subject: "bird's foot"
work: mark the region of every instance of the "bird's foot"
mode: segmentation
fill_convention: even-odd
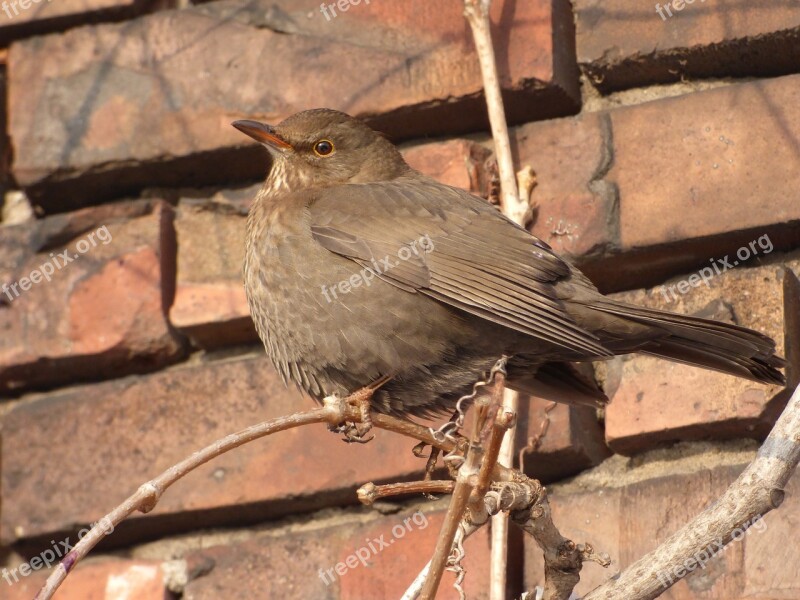
[[[330,429],[333,431],[343,435],[342,440],[346,443],[354,443],[365,444],[374,439],[374,436],[366,437],[366,434],[371,430],[372,425],[366,428],[361,424],[351,422],[347,422]]]
[[[364,427],[363,424],[348,421],[335,425],[329,424],[327,427],[329,431],[343,435],[342,440],[348,443],[358,443],[365,444],[372,440],[374,436],[367,438],[365,436],[372,427],[371,422],[368,427]]]
[[[356,391],[344,398],[345,402],[359,409],[360,423],[348,422],[335,426],[329,426],[329,430],[343,434],[343,440],[347,443],[359,443],[364,444],[374,439],[375,436],[365,437],[373,427],[371,415],[371,400],[376,390],[390,379],[390,377],[382,377],[382,378],[363,388]]]

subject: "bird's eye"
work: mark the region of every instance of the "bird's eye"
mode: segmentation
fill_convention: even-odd
[[[317,141],[313,149],[316,155],[321,156],[326,156],[331,154],[334,150],[334,146],[332,142],[326,139]]]

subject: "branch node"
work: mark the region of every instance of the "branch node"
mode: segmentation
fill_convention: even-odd
[[[327,420],[331,425],[338,425],[346,420],[348,412],[348,405],[345,399],[341,398],[337,395],[334,394],[323,398],[323,405],[327,413],[328,413]]]
[[[773,509],[780,507],[784,500],[785,496],[784,490],[778,488],[774,488],[769,491],[770,501]]]
[[[153,482],[151,481],[141,485],[138,491],[142,498],[140,506],[138,507],[139,511],[146,514],[152,510],[157,504],[162,494],[163,490]]]
[[[360,487],[357,491],[357,497],[361,503],[368,506],[374,504],[376,497],[377,486],[373,482],[368,482]]]

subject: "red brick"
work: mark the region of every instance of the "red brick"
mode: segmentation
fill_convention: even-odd
[[[265,597],[314,598],[336,599],[399,598],[431,557],[444,513],[440,510],[413,517],[410,511],[379,517],[366,522],[356,522],[325,527],[306,528],[278,536],[272,535],[229,546],[218,546],[189,555],[189,564],[214,565],[208,573],[190,582],[184,593],[185,600],[203,600],[224,597],[236,598]],[[489,543],[486,526],[465,542],[466,557],[463,564],[467,572],[464,588],[469,598],[482,599],[488,597]],[[459,598],[452,586],[454,575],[446,571],[437,598]],[[356,567],[345,571],[347,558],[358,551],[370,551],[366,564],[351,562]],[[381,538],[391,545],[376,553],[371,552],[369,542]],[[343,575],[336,575],[333,582],[324,572],[343,562]],[[393,528],[404,528],[403,536],[393,537]],[[403,527],[403,519],[417,518],[407,524],[410,530]],[[373,546],[378,549],[381,545],[374,541]]]
[[[190,202],[182,201],[178,209],[175,222],[178,250],[176,292],[174,302],[170,310],[170,323],[204,349],[258,340],[250,315],[241,274],[243,264],[246,214],[219,202]]]
[[[31,0],[24,9],[21,2],[14,3],[10,2],[3,9],[6,15],[0,23],[0,43],[4,46],[13,40],[49,32],[62,30],[86,23],[90,18],[92,22],[119,20],[131,17],[144,11],[147,3],[140,0],[63,0],[63,2],[51,2],[47,0]]]
[[[24,224],[4,225],[0,228],[0,282],[7,284],[16,281],[16,272],[30,255],[38,233],[38,228],[35,221],[30,221]],[[9,305],[11,300],[4,293],[0,293],[0,310]],[[4,313],[0,311],[0,320]]]
[[[671,5],[671,2],[639,2],[635,0],[577,0],[575,4],[578,61],[594,82],[603,92],[655,83],[678,81],[696,77],[755,76],[772,76],[795,72],[797,68],[796,58],[800,49],[800,39],[797,34],[800,23],[800,8],[792,3],[749,4],[728,2],[724,0],[705,0],[686,2],[680,12],[671,7],[672,17],[662,9],[663,17],[657,13],[656,6]]]
[[[485,161],[491,156],[491,151],[472,141],[460,139],[444,141],[414,146],[403,151],[404,158],[412,168],[432,177],[442,183],[477,193],[484,191],[480,188],[488,184]]]
[[[551,410],[549,401],[523,396],[519,399],[523,405],[520,410],[520,417],[517,428],[517,445],[518,451],[526,447],[533,438],[539,438],[547,419],[549,422],[535,452],[525,452],[524,457],[524,473],[546,482],[562,479],[598,464],[611,454],[605,444],[603,430],[598,420],[596,409],[589,407],[571,407],[564,404],[557,404]]]
[[[616,453],[631,454],[668,441],[712,438],[763,437],[775,419],[775,411],[787,398],[780,386],[760,384],[728,375],[645,356],[629,356],[620,364],[610,367],[619,385],[616,391],[608,390],[613,400],[606,410],[606,437],[609,445]],[[785,277],[778,265],[754,268],[738,268],[712,279],[708,288],[702,284],[674,300],[667,300],[659,288],[615,295],[620,299],[645,306],[687,314],[704,312],[711,318],[730,320],[733,314],[736,323],[763,332],[776,340],[779,355],[791,354],[787,377],[790,383],[800,379],[799,348],[787,349],[785,340],[798,340],[797,323],[790,325],[790,312],[798,310],[800,300],[792,290],[785,304],[784,290],[791,287],[791,276]],[[786,263],[792,270],[800,271],[800,260]]]
[[[9,284],[17,281],[17,272],[34,253],[43,253],[47,255],[56,248],[96,229],[103,224],[124,219],[132,219],[150,214],[153,210],[153,202],[148,200],[133,201],[109,204],[50,216],[39,220],[31,218],[18,223],[0,224],[0,278],[0,284],[4,283]],[[0,291],[0,305],[12,302],[6,294]]]
[[[796,141],[800,134],[800,75],[758,82],[744,83],[619,109],[611,112],[614,154],[613,165],[604,180],[619,191],[619,257],[585,270],[604,292],[654,285],[670,276],[706,266],[711,258],[732,254],[740,247],[768,233],[777,249],[788,250],[800,246],[800,204],[795,200],[799,182]]]
[[[8,287],[4,293],[6,308],[0,314],[0,391],[31,387],[41,388],[64,382],[105,377],[157,368],[178,358],[181,353],[181,343],[169,329],[163,313],[172,283],[169,209],[161,204],[145,216],[129,219],[116,218],[145,209],[141,203],[134,203],[123,208],[98,208],[69,217],[62,216],[13,229],[29,242],[20,252],[19,247],[0,271]],[[43,279],[26,291],[17,286],[18,297],[12,286],[57,257],[62,269],[54,269],[50,282]],[[70,257],[81,256],[66,265],[60,255],[65,249]],[[94,235],[95,246],[86,243]]]
[[[486,113],[480,95],[483,85],[469,30],[462,16],[462,1],[362,4],[326,23],[315,0],[285,1],[277,7],[265,2],[259,11],[240,3],[212,3],[179,11],[161,12],[122,24],[77,29],[61,35],[35,38],[12,45],[9,56],[9,127],[15,150],[14,176],[34,200],[49,209],[155,185],[174,185],[189,178],[194,186],[260,176],[264,171],[264,153],[228,124],[243,115],[273,122],[299,110],[324,105],[369,118],[376,127],[398,138],[469,131],[487,127]],[[516,4],[511,19],[510,4],[495,2],[492,13],[505,34],[496,36],[497,55],[511,123],[571,113],[578,109],[577,71],[568,39],[573,20],[568,3],[539,1]]]
[[[603,179],[612,159],[613,153],[608,116],[590,113],[573,118],[526,124],[511,131],[519,166],[530,165],[536,173],[537,183],[531,198],[536,210],[536,219],[531,231],[554,248],[557,252],[582,264],[598,256],[603,256],[617,245],[616,234],[615,192]]]
[[[689,472],[670,474],[663,465],[675,465],[667,453],[660,460],[637,467],[632,465],[622,466],[620,471],[602,468],[584,480],[604,487],[599,488],[591,483],[585,491],[572,484],[562,493],[558,487],[552,489],[550,499],[554,521],[564,535],[578,542],[590,542],[597,551],[609,552],[614,562],[608,570],[591,563],[584,567],[576,592],[583,595],[654,548],[719,497],[741,471],[743,466],[720,466],[698,470],[697,466],[718,459],[719,454],[713,450],[705,454],[684,456],[683,462],[692,461]],[[785,542],[796,534],[800,504],[797,499],[798,483],[794,478],[787,488],[787,499],[779,510],[769,513],[738,542],[733,542],[722,552],[659,597],[669,600],[697,600],[792,599],[800,595],[800,578],[796,570],[783,570],[780,575],[775,575],[774,564],[789,560],[796,553],[794,546]],[[530,589],[543,581],[541,553],[531,539],[526,539],[525,560],[526,586]]]
[[[800,134],[800,75],[767,81],[741,84],[618,110],[611,113],[615,143],[615,162],[608,178],[620,188],[620,242],[623,251],[654,245],[708,237],[739,230],[755,230],[763,233],[764,228],[777,224],[791,224],[800,231],[800,203],[794,198],[800,182],[795,141]],[[658,140],[657,152],[653,147],[653,140]]]
[[[152,561],[100,558],[91,558],[81,563],[69,575],[56,594],[57,600],[122,600],[126,599],[147,600],[164,600],[166,591],[164,584],[164,579],[159,563]],[[18,577],[18,582],[10,575],[11,584],[10,589],[5,589],[7,584],[5,580],[1,582],[4,590],[3,597],[7,600],[30,600],[43,585],[48,572],[41,569],[26,577]]]

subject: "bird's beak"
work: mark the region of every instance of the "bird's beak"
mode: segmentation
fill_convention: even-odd
[[[278,136],[273,127],[270,125],[251,120],[237,120],[232,123],[232,126],[259,142],[275,149],[280,150],[289,150],[293,149],[291,145]]]

